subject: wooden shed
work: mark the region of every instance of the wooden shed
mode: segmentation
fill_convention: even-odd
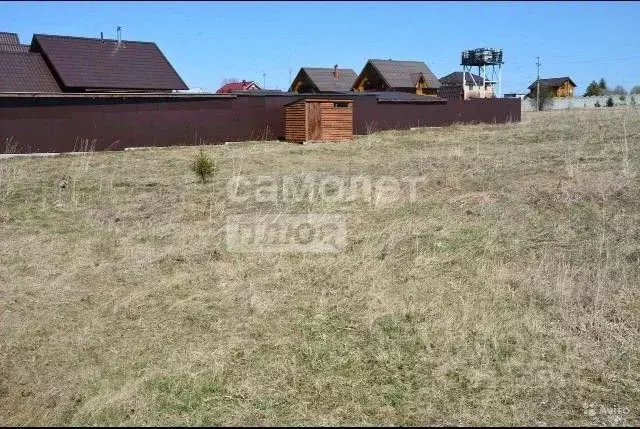
[[[285,106],[285,140],[291,142],[318,142],[351,140],[353,136],[353,101],[342,99],[329,99],[325,98],[319,99],[308,98],[295,101]]]

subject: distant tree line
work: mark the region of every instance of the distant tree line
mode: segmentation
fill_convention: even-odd
[[[606,103],[606,107],[613,107],[615,104],[613,96],[618,96],[620,100],[624,102],[628,94],[630,97],[630,104],[634,106],[637,105],[636,96],[640,94],[640,85],[636,85],[628,92],[622,85],[618,85],[611,89],[607,86],[606,80],[602,77],[599,81],[593,80],[588,86],[583,96],[587,97],[592,96],[608,96]],[[537,98],[538,110],[545,110],[552,105],[553,100],[555,96],[554,92],[550,89],[545,89],[541,88],[540,94]],[[527,94],[527,98],[536,98],[534,93]],[[601,107],[600,102],[596,100],[595,107]]]
[[[640,94],[640,85],[635,85],[628,93],[623,86],[619,85],[615,86],[613,89],[609,89],[604,78],[601,78],[598,82],[594,80],[588,85],[584,96],[594,96],[613,95],[617,95],[623,97],[629,95]]]

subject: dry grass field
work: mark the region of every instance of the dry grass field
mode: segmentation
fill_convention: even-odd
[[[640,425],[640,111],[603,109],[576,112],[528,113],[521,123],[471,125],[377,133],[340,144],[295,145],[279,142],[256,142],[206,147],[219,167],[213,179],[203,185],[189,169],[195,147],[0,160],[0,421],[7,425],[313,425]],[[345,250],[337,253],[233,253],[225,245],[225,221],[232,214],[334,213],[346,216]],[[226,186],[235,177],[309,175],[422,177],[412,201],[405,188],[397,195],[376,194],[372,201],[231,201]]]

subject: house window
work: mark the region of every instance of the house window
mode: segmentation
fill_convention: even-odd
[[[349,103],[347,102],[334,102],[333,105],[334,108],[345,108],[349,107]]]

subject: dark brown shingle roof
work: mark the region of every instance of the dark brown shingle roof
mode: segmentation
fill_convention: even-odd
[[[187,90],[187,86],[164,56],[155,43],[131,41],[122,41],[120,46],[116,40],[47,35],[35,34],[32,41],[31,50],[42,53],[43,57],[51,64],[52,71],[64,86],[68,90]]]
[[[440,88],[440,83],[436,76],[431,71],[424,62],[414,61],[400,61],[388,60],[370,59],[369,61],[391,88],[410,88],[415,87],[417,75],[422,74],[427,84],[431,88]]]
[[[567,79],[574,87],[578,86],[568,77],[559,77],[555,78],[550,78],[540,79],[540,87],[558,87],[562,85]],[[528,88],[532,90],[537,87],[537,80],[531,84]]]
[[[350,69],[338,69],[338,80],[333,76],[334,68],[325,68],[303,67],[300,72],[304,72],[316,87],[319,92],[334,92],[349,91],[351,88],[357,76],[354,70]]]
[[[55,80],[40,54],[34,53],[18,53],[0,52],[0,92],[61,92]]]
[[[0,32],[0,52],[22,52],[24,53],[29,51],[29,46],[20,44],[18,36],[16,33]]]
[[[456,86],[458,85],[462,85],[462,80],[463,76],[461,71],[457,71],[459,72],[454,72],[447,75],[441,78],[440,79],[441,84],[446,85],[452,85]],[[464,72],[466,73],[465,79],[468,85],[468,83],[472,82],[472,76],[476,84],[482,84],[483,80],[481,76],[468,72]]]
[[[4,44],[0,44],[0,52],[4,52],[23,53],[28,53],[29,51],[29,45],[24,45],[20,44],[14,45]]]
[[[19,39],[17,33],[1,32],[0,33],[0,45],[18,45],[20,44]]]
[[[444,85],[440,88],[439,88],[437,92],[438,96],[450,100],[458,100],[463,98],[464,93],[462,84],[458,85]]]

